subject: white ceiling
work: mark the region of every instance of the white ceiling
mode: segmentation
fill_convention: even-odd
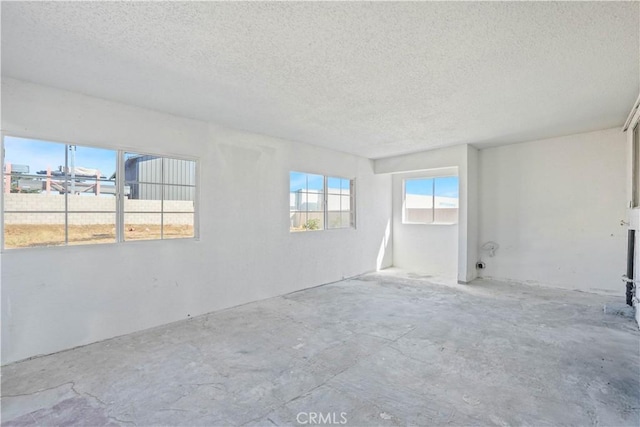
[[[2,3],[2,75],[8,76],[179,115],[376,158],[463,143],[493,145],[531,140],[622,125],[639,91],[640,61],[640,3],[544,3],[282,3],[96,2]]]

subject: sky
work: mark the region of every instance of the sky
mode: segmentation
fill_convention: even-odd
[[[290,172],[290,191],[293,192],[297,191],[301,189],[318,190],[322,190],[324,187],[324,177],[321,175],[317,175],[298,172]]]
[[[459,197],[458,184],[458,177],[454,176],[449,177],[426,178],[410,179],[405,180],[405,190],[406,194],[427,195],[433,195],[434,191],[434,179],[435,181],[435,196],[457,198]]]
[[[65,145],[63,144],[38,140],[5,136],[4,141],[5,157],[4,162],[29,166],[29,174],[36,174],[36,172],[47,169],[47,167],[51,167],[52,171],[57,170],[59,166],[65,166]],[[117,151],[113,150],[77,146],[75,158],[75,166],[101,170],[101,175],[109,177],[115,172]]]

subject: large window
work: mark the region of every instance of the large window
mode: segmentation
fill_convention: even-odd
[[[355,227],[355,215],[354,180],[338,177],[327,176],[298,172],[290,172],[290,231],[305,231]]]
[[[458,193],[458,176],[448,176],[446,177],[437,177],[408,179],[404,179],[403,205],[403,223],[408,224],[456,224],[458,220],[459,194]]]
[[[3,199],[3,242],[6,249],[29,247],[107,243],[129,240],[194,237],[195,209],[195,161],[125,153],[121,151],[7,136],[3,140]],[[117,173],[119,166],[123,172]]]

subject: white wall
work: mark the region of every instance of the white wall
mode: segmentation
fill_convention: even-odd
[[[390,223],[391,213],[391,176],[374,174],[373,161],[311,146],[223,128],[215,125],[177,117],[6,78],[2,83],[2,128],[6,134],[155,153],[198,157],[200,173],[200,240],[140,241],[119,244],[7,250],[2,255],[2,363],[56,351],[194,316],[216,310],[309,287],[391,265]],[[289,233],[289,170],[328,174],[356,179],[357,228],[300,233]]]
[[[412,272],[456,278],[458,263],[458,224],[443,225],[439,224],[403,224],[403,180],[409,178],[439,176],[453,174],[457,174],[457,168],[450,169],[439,169],[427,171],[393,174],[393,265]]]
[[[619,222],[627,217],[626,143],[624,134],[617,128],[613,129],[479,150],[480,179],[480,245],[487,241],[495,241],[501,246],[493,259],[483,254],[487,267],[482,276],[526,282],[540,283],[565,288],[596,292],[623,294],[625,289],[619,277],[625,273],[626,253],[626,229]]]
[[[473,147],[466,144],[452,147],[381,159],[375,161],[375,171],[379,174],[395,174],[453,167],[457,168],[459,179],[459,218],[457,239],[457,281],[462,282],[469,282],[478,276],[475,267],[477,259],[477,234],[478,230],[477,209],[477,175],[478,171],[477,166],[478,157],[477,150]],[[424,247],[421,252],[413,255],[423,260],[428,258],[433,249]],[[394,238],[394,252],[396,244],[403,244],[401,238]],[[442,232],[437,241],[443,241],[448,236]],[[403,260],[403,254],[395,259],[406,264]],[[410,243],[409,248],[418,249],[416,245]],[[434,259],[430,262],[433,266],[438,261]],[[394,226],[394,233],[400,230]],[[447,256],[447,264],[452,262]]]

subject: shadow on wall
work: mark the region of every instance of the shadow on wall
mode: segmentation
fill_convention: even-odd
[[[390,237],[390,229],[391,225],[390,220],[388,220],[382,240],[377,258],[377,264],[376,262],[377,272],[383,268],[383,264],[385,257]]]

